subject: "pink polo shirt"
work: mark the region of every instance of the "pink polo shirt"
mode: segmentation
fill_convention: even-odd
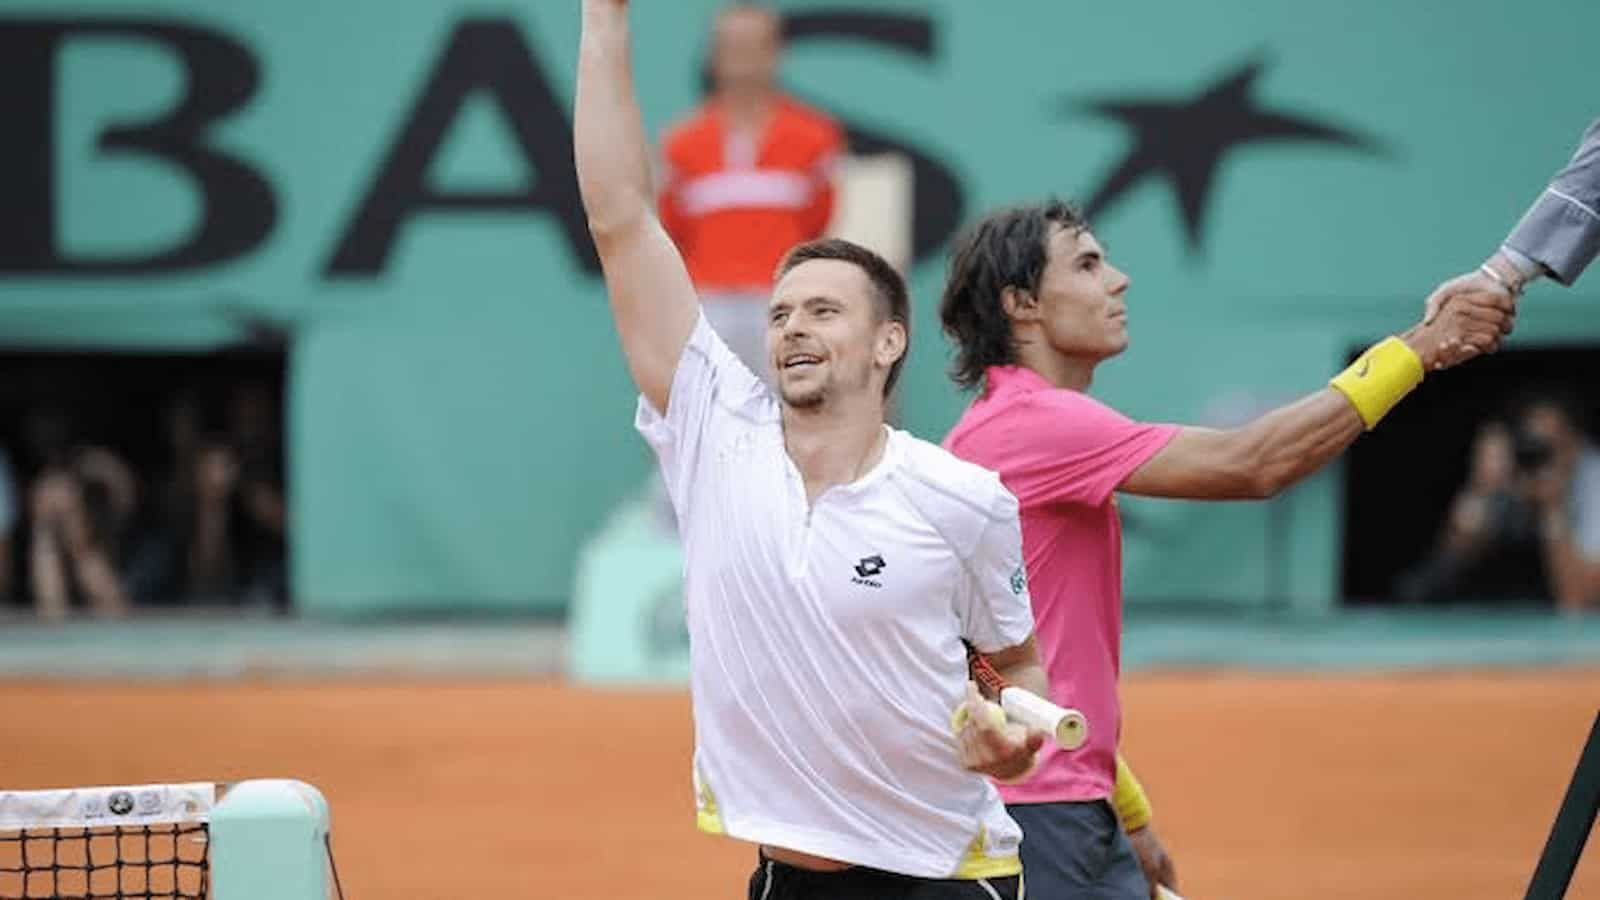
[[[1114,492],[1129,475],[1160,451],[1179,432],[1179,426],[1139,424],[1081,392],[1056,388],[1031,369],[1007,365],[987,370],[985,388],[947,437],[944,446],[958,456],[996,472],[1020,503],[1023,547],[1035,615],[1035,633],[1055,701],[1080,709],[1089,721],[1090,739],[1077,751],[1065,752],[1047,743],[1036,775],[1023,784],[999,786],[1006,803],[1028,803],[1095,800],[1112,793],[1121,718],[1117,684],[1120,668],[1121,611],[1121,532]]]

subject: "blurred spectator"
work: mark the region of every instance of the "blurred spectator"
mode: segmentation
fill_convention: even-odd
[[[167,422],[172,461],[132,568],[131,580],[142,602],[195,604],[268,605],[282,609],[286,604],[285,535],[287,516],[282,491],[279,434],[271,391],[264,385],[246,381],[234,387],[228,396],[224,429],[207,429],[204,416],[193,396],[178,397],[169,413]]]
[[[681,251],[713,328],[756,375],[770,380],[766,349],[766,306],[777,264],[793,245],[822,236],[832,216],[835,196],[834,171],[845,144],[842,131],[830,117],[783,94],[776,81],[784,47],[782,22],[776,10],[745,1],[724,7],[714,22],[710,98],[686,120],[669,131],[663,142],[664,174],[659,217]]]
[[[229,399],[227,450],[231,452],[233,490],[226,545],[229,565],[234,571],[234,589],[245,603],[268,603],[281,608],[286,602],[285,536],[287,527],[287,511],[282,489],[281,436],[273,392],[263,383],[246,380],[235,386]],[[212,479],[221,473],[205,470],[223,463],[214,457],[202,458],[202,479]]]
[[[183,391],[176,396],[166,412],[164,420],[169,462],[152,480],[155,486],[146,506],[128,568],[128,584],[135,601],[141,605],[164,605],[184,601],[182,551],[193,502],[196,463],[204,430],[203,414],[197,397],[193,392]]]
[[[1520,406],[1509,425],[1494,421],[1483,426],[1474,440],[1469,478],[1454,500],[1434,553],[1400,578],[1396,593],[1411,602],[1444,599],[1479,600],[1553,599],[1560,609],[1575,610],[1596,605],[1600,597],[1600,451],[1584,436],[1575,406],[1554,394],[1539,395]]]
[[[35,467],[28,491],[30,534],[28,569],[32,599],[39,614],[46,619],[63,619],[76,599],[98,615],[114,616],[126,613],[129,599],[117,567],[125,533],[137,503],[137,487],[132,473],[116,454],[106,448],[75,443],[69,418],[58,409],[34,409],[24,422],[25,438]]]
[[[1585,435],[1577,406],[1554,397],[1532,403],[1522,416],[1517,446],[1518,467],[1528,475],[1530,498],[1538,512],[1546,572],[1559,608],[1570,611],[1600,607],[1600,451]]]
[[[20,514],[15,477],[8,454],[0,447],[0,606],[8,605],[11,594],[11,585],[15,562],[15,535]]]
[[[263,382],[245,381],[235,387],[229,406],[229,422],[230,442],[239,456],[242,504],[248,521],[267,538],[278,543],[280,551],[287,523],[287,514],[282,492],[281,451],[281,431],[278,424],[273,394]]]
[[[1549,596],[1538,545],[1534,510],[1516,473],[1513,432],[1504,423],[1491,422],[1480,427],[1472,445],[1469,478],[1453,500],[1435,550],[1424,561],[1401,576],[1395,592],[1403,600],[1414,602],[1442,600],[1532,600]]]

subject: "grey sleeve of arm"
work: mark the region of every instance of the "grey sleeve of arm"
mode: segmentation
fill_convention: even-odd
[[[1561,283],[1571,285],[1600,251],[1600,121],[1596,121],[1588,129],[1571,161],[1553,180],[1504,242],[1507,246],[1542,264]]]

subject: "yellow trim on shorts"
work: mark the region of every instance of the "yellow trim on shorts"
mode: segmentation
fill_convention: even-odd
[[[703,808],[696,811],[696,826],[699,831],[713,835],[725,835],[725,830],[721,822],[719,814],[713,809],[709,810]]]
[[[987,840],[986,828],[980,827],[979,833],[970,845],[960,865],[951,877],[955,879],[968,880],[1009,877],[1022,874],[1022,867],[1019,856],[991,857],[985,851]]]
[[[980,827],[979,832],[970,845],[952,878],[962,880],[974,880],[1021,875],[1022,867],[1018,854],[1000,857],[989,856],[986,852],[987,836],[986,828]],[[697,777],[697,797],[696,826],[699,831],[714,835],[726,835],[716,799],[704,777]]]

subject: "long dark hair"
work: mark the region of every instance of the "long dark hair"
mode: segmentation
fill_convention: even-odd
[[[939,310],[943,331],[956,344],[957,356],[949,374],[964,390],[979,386],[989,366],[1014,364],[1017,356],[1010,323],[1000,299],[1006,287],[1036,292],[1048,259],[1048,243],[1053,227],[1076,231],[1089,228],[1082,214],[1068,203],[1053,198],[1042,203],[1008,208],[993,212],[967,228],[952,246],[948,279]]]

